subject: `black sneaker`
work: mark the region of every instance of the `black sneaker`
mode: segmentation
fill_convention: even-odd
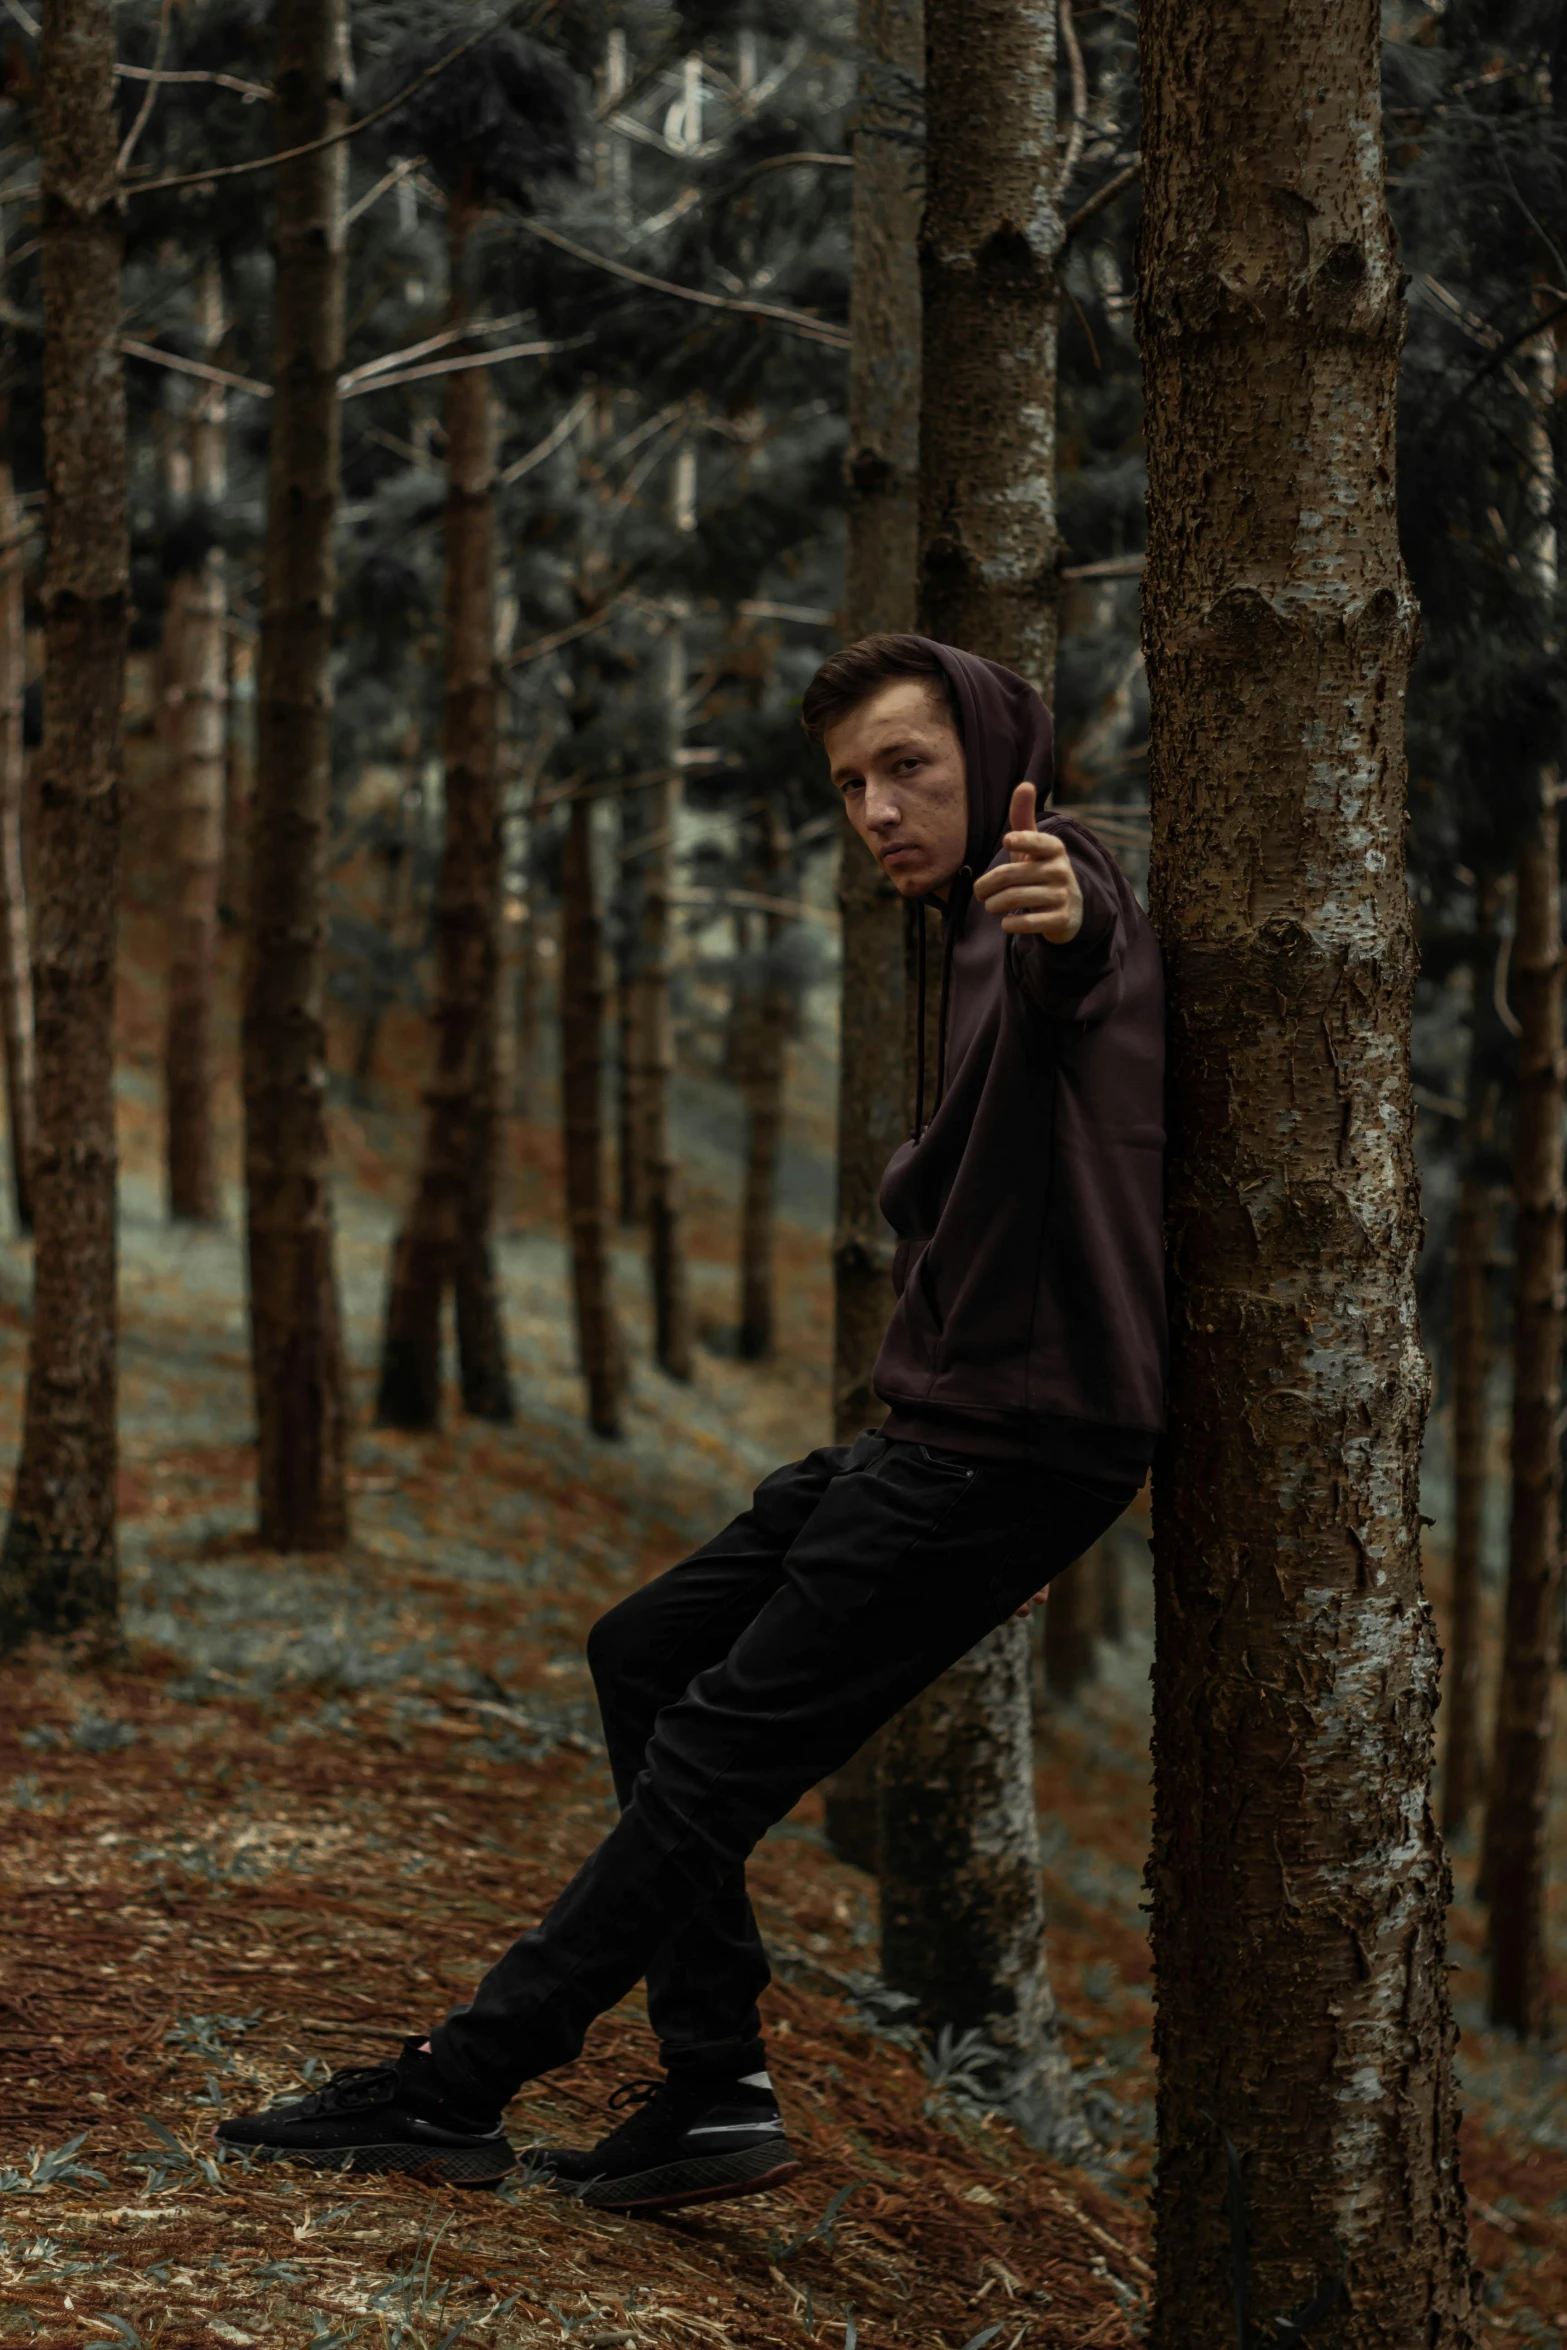
[[[627,2083],[608,2100],[612,2110],[630,2106],[638,2109],[590,2150],[535,2145],[524,2156],[536,2172],[547,2170],[556,2189],[590,2205],[611,2210],[664,2209],[766,2191],[796,2174],[801,2162],[788,2142],[769,2074],[763,2070],[743,2076],[695,2074]]]
[[[516,2158],[498,2117],[479,2119],[463,2114],[446,2102],[430,2059],[410,2039],[400,2059],[379,2066],[338,2070],[318,2089],[257,2114],[222,2120],[214,2133],[221,2151],[250,2154],[257,2160],[290,2160],[317,2169],[369,2173],[408,2172],[429,2180],[464,2185],[491,2184],[514,2169]]]

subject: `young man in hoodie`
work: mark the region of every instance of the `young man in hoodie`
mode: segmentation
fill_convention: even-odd
[[[745,1859],[766,1830],[981,1637],[1029,1604],[1114,1521],[1142,1482],[1163,1417],[1162,990],[1158,946],[1127,880],[1090,831],[1050,810],[1052,720],[1026,682],[988,660],[915,636],[879,636],[826,661],[803,698],[805,729],[824,749],[851,823],[903,896],[941,909],[934,1066],[921,1066],[913,1133],[888,1166],[881,1203],[897,1238],[892,1316],[873,1382],[889,1413],[880,1429],[777,1470],[723,1533],[601,1618],[587,1642],[622,1817],[541,1919],[500,1957],[467,2003],[391,2063],[339,2073],[310,2096],[218,2127],[224,2146],[323,2166],[412,2171],[474,2184],[500,2177],[515,2161],[500,2116],[521,2085],[576,2057],[590,2024],[644,1978],[664,2079],[626,2084],[609,2102],[630,2114],[592,2149],[534,2148],[561,2187],[602,2208],[659,2208],[759,2191],[796,2169],[768,2072],[757,2003],[770,1971],[745,1888]]]

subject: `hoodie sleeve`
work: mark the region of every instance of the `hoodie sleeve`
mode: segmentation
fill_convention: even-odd
[[[1083,923],[1075,939],[1059,945],[1037,935],[1009,934],[1009,961],[1014,977],[1030,1004],[1049,1017],[1080,1021],[1096,1020],[1114,1009],[1119,1000],[1126,948],[1125,879],[1114,859],[1086,827],[1052,811],[1040,818],[1038,828],[1062,839],[1073,865],[1084,901]]]

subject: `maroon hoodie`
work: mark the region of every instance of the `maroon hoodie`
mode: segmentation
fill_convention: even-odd
[[[1053,786],[1052,718],[1030,685],[998,664],[942,644],[931,644],[956,688],[968,771],[968,854],[943,907],[941,1002],[934,1072],[921,1071],[915,1136],[893,1156],[882,1183],[881,1208],[898,1238],[893,1277],[898,1297],[872,1382],[890,1409],[884,1434],[993,1458],[1033,1459],[1070,1473],[1140,1482],[1163,1422],[1166,1332],[1162,1222],[1164,1018],[1161,955],[1152,929],[1121,869],[1086,827],[1050,810],[1038,822],[1065,842],[1083,892],[1084,923],[1069,945],[1008,932],[972,898],[974,876],[1008,858],[1003,845],[1013,787],[1031,780],[1042,803]]]

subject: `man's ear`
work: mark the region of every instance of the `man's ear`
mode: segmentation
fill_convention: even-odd
[[[1036,788],[1031,782],[1022,782],[1015,787],[1011,798],[1008,829],[1014,832],[1032,831],[1035,827],[1036,811]]]

